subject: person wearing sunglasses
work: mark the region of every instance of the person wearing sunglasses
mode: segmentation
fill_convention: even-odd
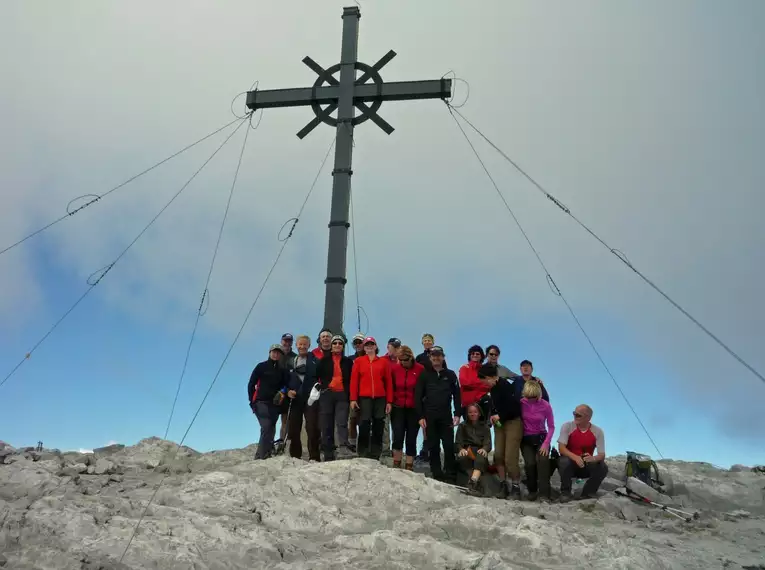
[[[491,344],[486,349],[486,360],[487,364],[496,365],[499,377],[504,378],[510,378],[519,375],[497,361],[501,353],[500,349],[497,345]]]
[[[398,364],[398,354],[399,350],[402,345],[401,340],[395,337],[391,337],[387,343],[387,353],[385,358],[387,358],[392,369],[393,366]],[[391,455],[391,416],[386,416],[383,427],[382,453],[385,457]]]
[[[604,433],[601,428],[591,423],[593,412],[592,408],[585,403],[576,407],[573,413],[573,421],[566,422],[562,425],[558,441],[560,456],[558,466],[561,483],[561,491],[560,502],[569,502],[572,498],[572,481],[574,477],[587,480],[582,490],[580,499],[594,498],[600,486],[609,471],[605,460],[606,454]]]
[[[349,436],[349,450],[354,453],[356,452],[358,430],[357,426],[358,420],[358,409],[349,408],[348,430]],[[363,344],[365,337],[362,333],[357,333],[352,340],[352,346],[354,350],[354,354],[348,357],[353,361],[362,356],[364,356],[364,351]]]
[[[392,389],[392,380],[389,360],[378,356],[379,350],[375,338],[370,336],[364,339],[365,356],[356,359],[353,363],[351,378],[350,395],[351,407],[360,409],[357,449],[359,457],[363,457],[378,460],[382,453],[382,444],[385,418],[390,413],[393,396]]]
[[[333,335],[330,340],[330,355],[323,358],[318,363],[317,374],[322,392],[318,402],[324,455],[324,461],[330,461],[335,459],[335,428],[341,445],[349,448],[347,424],[349,413],[350,380],[353,363],[344,353],[345,349],[345,338],[340,335]]]
[[[390,418],[393,434],[392,452],[394,468],[401,468],[404,443],[406,443],[406,454],[405,469],[412,472],[416,453],[417,437],[419,430],[419,418],[417,414],[415,403],[415,390],[418,378],[424,369],[422,365],[416,362],[413,352],[410,347],[403,345],[399,347],[397,362],[392,367],[393,403]]]

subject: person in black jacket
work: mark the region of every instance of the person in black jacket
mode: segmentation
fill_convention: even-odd
[[[286,369],[291,376],[294,365],[296,354],[293,350],[293,335],[290,333],[284,333],[281,338],[281,345],[283,354],[280,359],[280,365]],[[280,416],[281,420],[280,435],[276,443],[282,443],[287,436],[288,430],[288,420],[290,409],[292,402],[289,398],[285,398],[280,409]]]
[[[491,410],[490,420],[494,427],[495,443],[494,463],[499,478],[502,484],[502,493],[504,498],[512,497],[517,499],[521,498],[520,483],[520,466],[519,462],[521,441],[523,437],[523,426],[521,414],[519,385],[522,392],[523,379],[517,376],[512,379],[499,378],[497,366],[493,364],[483,364],[478,371],[478,377],[490,386]]]
[[[428,332],[422,335],[421,341],[423,348],[423,352],[418,355],[415,359],[416,362],[422,365],[427,369],[431,366],[430,353],[434,345],[434,336]],[[422,448],[415,460],[417,464],[426,463],[429,461],[427,437],[426,430],[423,429],[423,439]],[[443,365],[444,368],[449,368],[446,361],[444,358]]]
[[[335,426],[341,444],[350,450],[347,425],[349,416],[350,396],[350,379],[354,361],[344,355],[345,345],[345,338],[340,335],[334,335],[331,340],[331,353],[320,360],[317,367],[317,375],[322,393],[317,404],[319,408],[324,455],[324,461],[330,461],[335,459]]]
[[[317,374],[318,360],[309,350],[310,344],[310,338],[305,335],[297,336],[296,341],[298,352],[294,360],[290,376],[289,390],[287,395],[291,402],[288,424],[288,436],[290,441],[289,452],[292,458],[302,458],[302,450],[301,434],[304,418],[306,430],[309,460],[320,461],[320,434],[319,405],[316,401],[309,407],[307,403],[312,389],[318,380]]]
[[[248,385],[248,399],[252,410],[260,424],[260,439],[255,459],[265,459],[270,455],[273,449],[275,429],[281,405],[287,390],[288,380],[288,373],[280,364],[280,360],[284,353],[280,344],[275,344],[270,346],[269,359],[258,364],[252,372]]]
[[[415,390],[415,403],[421,427],[427,429],[431,472],[433,477],[438,480],[452,482],[456,480],[456,464],[454,446],[454,427],[460,423],[461,404],[459,383],[456,374],[444,366],[444,353],[441,347],[433,346],[430,351],[430,364],[419,376]],[[444,452],[444,465],[442,469],[440,455],[440,449],[443,444]]]

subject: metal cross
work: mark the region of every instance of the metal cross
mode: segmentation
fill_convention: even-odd
[[[373,66],[357,61],[360,7],[344,7],[341,62],[325,69],[307,56],[302,61],[319,76],[312,87],[291,89],[259,90],[247,92],[246,106],[251,110],[284,107],[311,106],[316,117],[296,134],[301,140],[322,122],[336,128],[336,140],[330,220],[324,320],[324,326],[335,333],[341,333],[344,313],[344,289],[346,284],[347,252],[352,167],[353,131],[355,126],[370,119],[389,135],[394,131],[393,127],[378,115],[378,110],[384,101],[425,99],[448,99],[451,95],[452,81],[444,78],[433,80],[397,82],[383,82],[379,71],[397,55],[392,49]],[[337,109],[337,118],[330,117]],[[357,71],[362,71],[361,77],[357,77]],[[360,115],[356,116],[355,109],[359,109]],[[339,72],[339,80],[333,76]]]

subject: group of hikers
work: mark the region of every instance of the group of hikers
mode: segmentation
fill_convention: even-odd
[[[467,476],[467,493],[481,494],[481,475],[491,470],[500,478],[502,497],[521,499],[520,454],[523,458],[528,500],[551,500],[550,478],[556,467],[560,475],[560,501],[572,500],[572,480],[587,479],[579,498],[594,497],[608,471],[605,461],[605,437],[602,429],[590,422],[594,411],[585,403],[576,407],[572,420],[560,426],[557,451],[552,444],[555,422],[546,385],[534,375],[531,361],[522,360],[518,374],[499,363],[500,351],[497,345],[469,347],[466,362],[455,372],[447,366],[444,351],[427,332],[421,339],[423,351],[417,355],[397,338],[390,338],[383,356],[374,337],[358,334],[352,338],[353,355],[346,355],[346,337],[323,328],[312,351],[309,336],[284,333],[280,342],[270,346],[268,359],[256,365],[248,383],[248,402],[260,425],[260,439],[255,459],[266,459],[273,453],[277,422],[281,419],[281,440],[288,439],[290,457],[303,457],[301,433],[305,425],[309,461],[334,461],[339,446],[361,457],[379,460],[389,445],[394,467],[413,471],[415,461],[429,461],[432,478],[455,484],[459,470]],[[418,457],[416,445],[419,431],[423,432],[423,447]],[[493,466],[489,462],[494,429]]]

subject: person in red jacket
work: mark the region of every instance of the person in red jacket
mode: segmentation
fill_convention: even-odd
[[[359,457],[364,457],[379,460],[382,452],[383,427],[386,415],[390,413],[393,394],[392,387],[391,368],[388,359],[378,357],[379,350],[376,341],[373,337],[367,337],[364,341],[365,356],[358,358],[354,361],[351,375],[350,398],[350,404],[352,408],[359,409],[359,431],[357,449]]]
[[[398,362],[391,366],[393,401],[390,415],[393,434],[392,452],[393,456],[393,468],[401,468],[402,452],[406,441],[406,456],[405,469],[412,472],[416,452],[416,442],[419,429],[419,417],[416,410],[415,399],[415,389],[420,373],[424,370],[424,366],[416,362],[414,353],[410,347],[403,345],[399,347]]]
[[[490,387],[482,380],[478,376],[478,370],[481,366],[485,358],[485,354],[482,347],[475,345],[468,350],[468,362],[460,367],[458,376],[460,385],[462,410],[462,417],[467,420],[466,410],[469,405],[479,402],[489,391]],[[487,418],[486,410],[482,409],[484,420]]]

